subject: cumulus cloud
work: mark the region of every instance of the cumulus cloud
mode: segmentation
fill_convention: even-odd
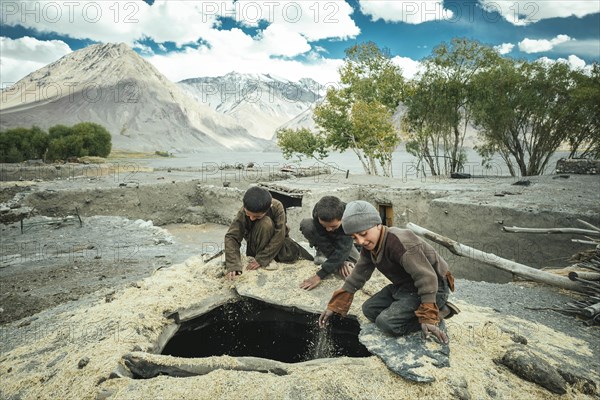
[[[41,2],[37,0],[16,1],[2,4],[2,23],[12,26],[21,25],[43,32],[51,32],[80,39],[88,39],[99,42],[124,42],[142,52],[156,66],[172,80],[177,80],[205,75],[223,75],[228,67],[242,72],[275,73],[281,76],[317,76],[328,81],[336,76],[340,60],[329,60],[319,55],[323,48],[312,48],[311,42],[325,39],[340,40],[356,37],[361,31],[352,19],[353,8],[347,2],[326,0],[300,1],[191,1],[155,0],[152,6],[141,0],[124,2],[87,1],[69,2]],[[239,29],[221,30],[222,18],[230,18],[242,25],[262,28],[253,37]],[[167,42],[175,44],[180,50],[174,53],[154,55],[149,47],[139,44],[140,40],[153,40],[164,53]],[[302,55],[306,65],[286,59]],[[3,61],[3,77],[8,63]]]
[[[145,59],[150,62],[169,79],[176,82],[184,79],[202,76],[220,76],[232,71],[251,74],[269,74],[285,78],[294,81],[304,77],[309,77],[323,84],[340,81],[338,70],[344,61],[340,59],[330,59],[322,57],[316,52],[307,53],[308,62],[302,62],[285,58],[275,58],[261,48],[259,43],[255,43],[251,37],[246,35],[240,30],[235,30],[227,38],[223,37],[211,41],[211,46],[202,45],[196,48],[187,47],[184,51],[152,56]]]
[[[404,78],[408,80],[414,78],[418,73],[422,71],[423,65],[419,62],[407,57],[395,56],[391,60],[395,65],[399,66],[402,70],[402,74]]]
[[[524,0],[501,1],[495,0],[478,0],[482,7],[488,12],[498,12],[505,19],[512,24],[521,26],[530,24],[544,19],[555,18],[561,18],[573,16],[582,17],[591,14],[600,13],[600,2],[596,1],[584,0],[557,1],[553,0],[540,0],[536,1]]]
[[[499,54],[504,55],[510,53],[514,47],[514,44],[510,43],[503,43],[500,45],[494,46],[494,48]]]
[[[71,52],[70,47],[62,41],[58,40],[43,41],[27,36],[17,39],[13,39],[5,37],[0,37],[0,52],[1,56],[0,60],[2,75],[2,87],[5,87],[12,83],[16,82],[28,74],[44,66],[57,60],[61,57]]]
[[[539,40],[526,38],[518,43],[519,50],[528,53],[535,53],[548,51],[552,50],[555,46],[569,41],[574,40],[567,35],[557,35],[556,37],[550,40],[544,39]]]
[[[541,57],[537,59],[537,61],[547,65],[551,65],[555,63],[563,63],[568,65],[573,70],[580,70],[587,74],[591,73],[592,67],[591,65],[587,65],[586,62],[575,55],[570,55],[567,59],[563,58],[553,59],[546,57]]]
[[[373,21],[382,20],[389,22],[402,22],[410,24],[418,24],[430,21],[452,20],[454,13],[449,9],[444,9],[442,0],[405,1],[403,0],[383,1],[359,0],[361,13],[370,16]]]

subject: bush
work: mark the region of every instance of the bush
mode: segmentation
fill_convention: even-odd
[[[35,126],[29,129],[25,128],[16,128],[0,132],[0,162],[12,163],[21,162],[30,159],[37,159],[44,158],[49,142],[48,135],[38,127]]]
[[[89,122],[83,122],[70,127],[63,125],[57,125],[50,128],[48,133],[35,126],[31,128],[16,128],[0,132],[0,162],[11,163],[21,162],[30,159],[45,159],[51,161],[73,157],[95,156],[102,157],[107,157],[110,153],[112,146],[110,133],[101,125]]]

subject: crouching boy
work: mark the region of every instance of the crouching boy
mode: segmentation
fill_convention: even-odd
[[[224,237],[226,270],[226,275],[230,280],[242,273],[240,249],[242,240],[246,239],[246,256],[252,257],[246,267],[247,270],[254,270],[268,265],[273,260],[281,262],[293,262],[301,258],[314,259],[307,251],[289,237],[289,229],[286,224],[286,214],[282,203],[272,197],[266,189],[255,186],[248,189],[244,195],[242,208],[238,212]]]
[[[326,309],[319,318],[319,326],[323,328],[334,312],[345,316],[350,308],[355,292],[363,287],[376,268],[392,282],[363,303],[362,310],[366,317],[385,333],[399,337],[421,329],[426,338],[432,333],[443,343],[448,343],[448,336],[437,326],[441,319],[448,318],[459,312],[458,308],[447,301],[449,290],[454,291],[454,280],[447,264],[432,247],[409,230],[384,226],[377,211],[370,203],[363,201],[354,201],[347,204],[342,219],[342,225],[346,234],[351,235],[356,243],[363,246],[357,264],[341,289],[335,291]]]
[[[312,212],[312,218],[302,219],[300,226],[300,230],[311,246],[316,248],[315,264],[321,265],[320,270],[313,276],[303,281],[299,287],[308,290],[314,289],[327,275],[337,272],[345,279],[350,273],[359,254],[353,244],[352,237],[345,235],[342,226],[342,218],[346,204],[334,196],[324,196],[315,205]]]

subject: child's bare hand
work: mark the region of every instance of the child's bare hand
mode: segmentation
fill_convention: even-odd
[[[255,260],[253,260],[249,262],[246,268],[248,270],[255,270],[259,268],[260,268],[260,264]]]
[[[432,324],[428,324],[422,323],[421,326],[422,331],[425,338],[426,340],[432,332],[438,340],[442,343],[447,344],[449,341],[447,336],[445,332],[440,329],[436,326]]]
[[[343,265],[340,267],[339,271],[340,275],[344,278],[347,278],[351,273],[354,267],[354,265],[352,262],[346,261],[345,261]]]
[[[308,290],[311,290],[320,284],[321,280],[321,279],[318,275],[314,275],[314,276],[308,279],[304,280],[300,286],[300,288]]]
[[[232,280],[236,278],[236,277],[242,273],[241,271],[229,271],[225,276],[227,279]]]
[[[333,314],[333,311],[326,309],[320,316],[318,322],[321,329],[325,328],[326,324],[327,326],[328,321]]]

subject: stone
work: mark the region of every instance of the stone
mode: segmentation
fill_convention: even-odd
[[[575,387],[575,389],[585,394],[592,395],[597,395],[597,385],[593,380],[586,377],[582,376],[577,373],[558,368],[558,372],[563,378],[566,382]]]
[[[390,336],[384,333],[371,322],[361,326],[361,331],[359,335],[359,341],[372,353],[380,358],[390,370],[409,380],[417,382],[434,382],[435,378],[431,373],[431,367],[441,368],[450,366],[449,357],[450,349],[449,345],[439,344],[434,339],[424,340],[420,331],[399,337]],[[440,328],[445,331],[445,326],[443,320],[440,324]]]
[[[81,369],[88,365],[89,361],[90,361],[89,357],[83,357],[83,358],[79,360],[78,364],[78,368]]]
[[[520,347],[513,347],[508,350],[501,359],[497,361],[508,368],[515,374],[523,379],[537,384],[556,394],[566,394],[567,383],[554,367],[544,360],[527,349]]]

